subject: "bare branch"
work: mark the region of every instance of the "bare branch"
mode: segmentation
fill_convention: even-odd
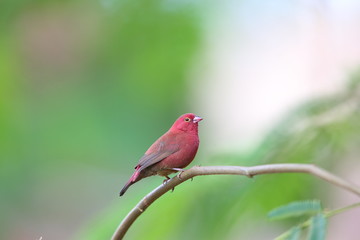
[[[113,235],[112,240],[121,240],[135,220],[156,200],[168,191],[185,181],[196,176],[207,175],[241,175],[249,177],[252,177],[256,175],[280,173],[306,173],[317,177],[332,184],[342,188],[360,196],[360,187],[353,184],[323,169],[311,164],[269,164],[267,165],[262,165],[249,167],[239,166],[203,166],[205,167],[195,166],[181,173],[181,178],[175,177],[169,180],[166,184],[162,184],[147,195],[133,208],[120,224]]]

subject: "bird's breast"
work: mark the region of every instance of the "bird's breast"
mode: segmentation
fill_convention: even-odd
[[[179,143],[179,150],[166,158],[157,164],[161,165],[158,167],[165,168],[184,168],[190,164],[194,158],[197,152],[199,144],[199,141],[197,137],[196,138],[191,136],[185,141],[183,141]]]

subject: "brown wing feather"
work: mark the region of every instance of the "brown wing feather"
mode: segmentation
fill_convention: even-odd
[[[140,166],[141,167],[137,169],[140,171],[154,164],[159,162],[179,150],[179,148],[178,144],[166,144],[162,141],[158,141],[160,142],[156,142],[157,147],[156,151],[148,154],[146,154],[140,159],[138,164],[136,168]],[[155,148],[156,146],[152,147],[150,148]]]

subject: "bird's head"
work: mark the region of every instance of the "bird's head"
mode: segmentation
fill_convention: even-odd
[[[192,113],[188,113],[179,117],[175,122],[171,128],[171,130],[178,130],[186,132],[190,132],[194,131],[197,132],[198,128],[198,122],[199,122],[204,119]]]

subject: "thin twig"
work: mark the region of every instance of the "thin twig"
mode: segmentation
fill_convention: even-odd
[[[256,175],[279,173],[306,173],[317,177],[332,184],[347,190],[359,196],[360,196],[360,187],[357,186],[323,169],[311,164],[270,164],[268,165],[261,165],[249,167],[237,166],[203,166],[205,167],[195,166],[181,173],[181,178],[177,177],[174,177],[165,184],[161,185],[145,196],[129,213],[120,224],[113,235],[112,240],[121,240],[135,220],[156,200],[168,191],[172,189],[183,182],[196,176],[207,175],[241,175],[249,177],[252,177]]]

